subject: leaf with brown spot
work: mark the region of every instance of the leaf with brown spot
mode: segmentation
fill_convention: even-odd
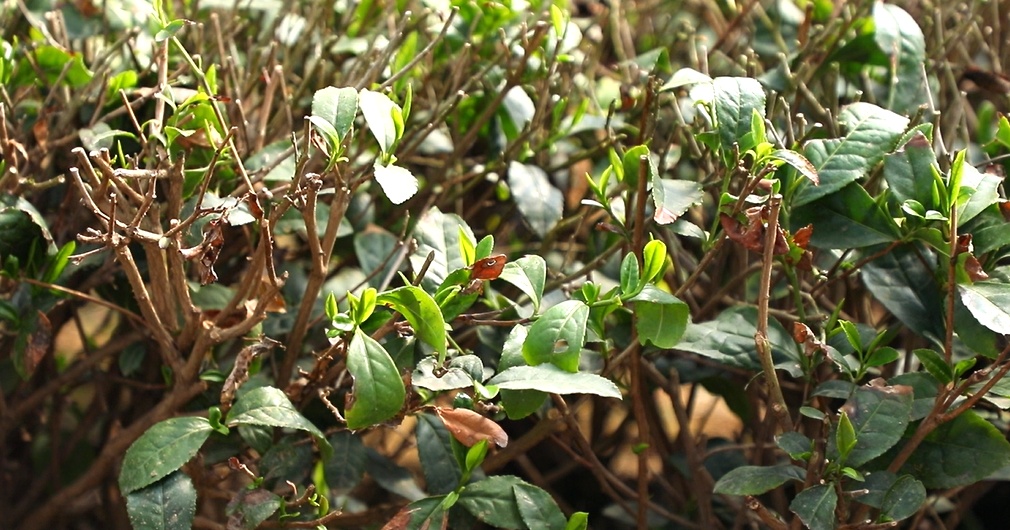
[[[465,409],[450,409],[439,407],[435,407],[436,414],[440,417],[448,430],[459,442],[468,447],[472,446],[483,439],[496,443],[499,447],[506,447],[508,443],[508,435],[497,423],[471,410]]]
[[[35,328],[28,337],[25,349],[24,362],[26,375],[30,376],[51,349],[53,341],[53,331],[52,326],[46,314],[41,311],[37,311],[37,315]]]

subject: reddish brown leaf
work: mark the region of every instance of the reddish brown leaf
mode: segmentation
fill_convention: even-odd
[[[988,274],[983,269],[979,261],[971,254],[969,254],[966,259],[964,264],[964,268],[969,277],[973,281],[981,281],[989,278]]]
[[[471,279],[488,280],[492,280],[499,277],[507,261],[506,255],[502,254],[498,254],[476,261],[471,267]]]
[[[505,447],[508,442],[508,437],[504,430],[495,422],[471,410],[465,409],[450,409],[439,407],[435,407],[436,414],[440,417],[448,430],[459,442],[468,447],[472,446],[483,439],[496,443],[499,447]]]
[[[809,224],[797,230],[793,235],[793,240],[796,246],[805,249],[807,248],[813,231],[813,224]]]
[[[820,351],[825,351],[825,346],[817,337],[807,325],[796,321],[793,326],[793,337],[796,342],[803,345],[805,355],[810,356]]]

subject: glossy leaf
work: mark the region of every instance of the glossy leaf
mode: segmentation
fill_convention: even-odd
[[[734,495],[759,495],[771,490],[791,480],[802,482],[805,477],[805,470],[795,465],[775,465],[771,466],[744,466],[731,470],[718,480],[714,487],[714,493]]]
[[[341,142],[351,129],[358,110],[358,94],[355,89],[347,87],[339,88],[331,86],[316,91],[312,97],[311,115],[320,117],[332,126],[338,142]]]
[[[530,328],[523,346],[523,356],[529,365],[534,366],[544,363],[552,363],[562,369],[573,373],[578,371],[581,351],[585,342],[586,326],[590,311],[586,304],[577,300],[569,300],[549,308]]]
[[[427,210],[422,216],[414,230],[413,235],[417,243],[417,249],[410,257],[411,266],[415,272],[421,269],[429,253],[434,252],[434,258],[421,284],[427,291],[432,292],[446,279],[450,272],[465,268],[471,264],[466,263],[461,253],[459,240],[461,232],[473,241],[475,239],[472,230],[460,217],[454,214],[444,214],[438,208],[434,207]]]
[[[820,178],[817,170],[809,160],[801,154],[795,151],[788,149],[777,149],[769,155],[774,159],[779,160],[789,165],[795,169],[805,178],[815,185],[819,184]]]
[[[763,118],[765,114],[766,100],[765,90],[756,79],[744,77],[717,77],[712,81],[713,97],[712,104],[722,148],[726,152],[731,151],[734,144],[739,144],[741,153],[756,146],[756,140],[747,136],[751,131],[751,125],[754,112]]]
[[[791,224],[794,230],[812,223],[814,228],[810,241],[811,245],[825,249],[839,249],[862,248],[892,242],[899,238],[899,229],[891,215],[872,199],[862,186],[853,183],[822,199],[794,209]]]
[[[926,58],[925,37],[917,22],[910,14],[900,7],[882,2],[875,2],[872,15],[874,27],[874,41],[883,53],[889,56],[893,78],[888,94],[887,107],[902,114],[912,114],[928,95],[923,83],[921,66]]]
[[[932,349],[926,348],[913,349],[913,353],[931,375],[943,384],[946,384],[952,381],[954,377],[953,372],[951,367],[940,353]]]
[[[523,217],[535,234],[542,238],[546,236],[562,218],[564,202],[562,192],[552,184],[544,171],[538,167],[513,161],[509,163],[508,174],[508,181],[515,203]]]
[[[940,210],[944,208],[938,201],[939,197],[934,195],[934,187],[940,179],[936,156],[932,146],[924,134],[916,131],[906,144],[896,151],[884,157],[883,175],[896,203],[903,203],[908,200],[915,200],[928,210]]]
[[[213,430],[206,418],[189,416],[173,418],[155,424],[136,440],[125,453],[119,477],[119,484],[121,492],[126,495],[145,487],[171,474],[195,456]]]
[[[390,153],[399,138],[393,113],[401,111],[399,106],[383,93],[362,89],[359,95],[358,103],[367,126],[378,143],[381,151],[386,154]]]
[[[554,500],[547,492],[536,486],[524,483],[512,485],[513,494],[521,517],[527,528],[533,529],[556,530],[564,530],[567,522],[564,516]]]
[[[999,430],[975,413],[969,410],[941,425],[926,437],[902,468],[901,472],[910,474],[922,482],[927,489],[952,488],[974,483],[985,478],[995,471],[1010,465],[1010,444]]]
[[[515,390],[501,389],[501,402],[509,418],[514,420],[524,418],[537,411],[543,404],[547,397],[546,393],[536,390]],[[504,344],[498,368],[499,372],[504,372],[513,367],[522,366],[528,366],[522,354],[522,346],[528,334],[528,328],[518,323],[511,331]]]
[[[381,305],[388,305],[401,314],[411,325],[417,337],[432,347],[443,359],[447,352],[447,342],[444,322],[441,310],[433,298],[425,291],[417,287],[409,285],[385,292],[378,296],[377,303]]]
[[[941,314],[936,308],[942,307],[942,297],[932,272],[924,267],[923,260],[928,263],[932,259],[929,251],[919,251],[910,247],[899,247],[865,265],[861,270],[861,275],[868,291],[884,306],[913,332],[929,337],[942,337],[943,323]]]
[[[688,305],[674,296],[649,284],[634,298],[636,315],[636,327],[640,343],[644,345],[650,343],[660,348],[671,348],[677,345],[686,330],[690,315]]]
[[[845,107],[839,114],[838,122],[847,131],[840,138],[812,140],[805,145],[805,155],[816,169],[820,177],[820,184],[816,186],[808,184],[800,188],[793,202],[794,206],[804,205],[831,194],[864,177],[892,150],[907,126],[908,119],[870,103],[858,102]]]
[[[259,387],[242,394],[235,406],[229,412],[226,424],[231,427],[245,424],[258,425],[304,430],[322,439],[324,434],[313,424],[298,412],[282,390],[274,387]]]
[[[539,310],[546,278],[546,263],[543,257],[535,255],[527,255],[506,264],[499,278],[517,287],[530,298],[535,312]]]
[[[136,530],[191,530],[195,518],[197,493],[190,478],[180,470],[174,472],[152,484],[138,490],[133,491],[126,495],[126,505],[131,525]]]
[[[797,494],[790,504],[790,508],[803,522],[811,530],[833,530],[836,525],[835,510],[838,499],[833,484],[827,484],[810,487]]]
[[[565,394],[594,394],[604,397],[621,398],[620,391],[616,385],[608,379],[594,374],[584,372],[572,373],[558,368],[550,363],[536,366],[516,366],[503,371],[488,381],[486,385],[494,385],[503,390],[537,390],[548,393]]]
[[[756,353],[754,338],[756,332],[757,308],[745,307],[735,307],[723,311],[713,321],[689,324],[683,336],[677,345],[678,349],[698,354],[730,366],[756,371],[761,371],[761,366]],[[799,361],[799,353],[795,342],[791,336],[775,319],[769,321],[769,337],[772,347],[773,358],[777,366],[788,370],[795,375],[800,374]]]
[[[858,467],[884,453],[900,441],[908,425],[912,404],[912,388],[903,386],[864,386],[857,389],[842,408],[851,424],[854,437],[854,444],[845,461],[847,466]],[[830,460],[835,460],[840,451],[834,438],[829,438],[828,453]]]
[[[652,194],[655,210],[653,216],[654,221],[658,224],[663,225],[671,224],[681,217],[689,208],[702,202],[704,195],[702,186],[697,182],[686,180],[677,180],[662,178],[657,171],[652,182]]]
[[[1010,285],[997,281],[985,281],[967,285],[963,284],[957,286],[961,301],[965,307],[978,322],[985,327],[999,334],[1010,334]]]
[[[391,357],[381,345],[358,328],[355,332],[347,349],[347,368],[354,379],[354,386],[345,411],[345,418],[349,429],[362,429],[385,421],[396,415],[402,407],[406,396],[406,392],[398,370]]]
[[[886,492],[880,507],[882,514],[895,521],[900,521],[916,514],[923,506],[927,499],[927,493],[923,483],[907,474],[898,478],[895,482]]]

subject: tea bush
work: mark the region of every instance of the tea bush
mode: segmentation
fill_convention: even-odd
[[[791,528],[980,527],[976,501],[1010,474],[1005,418],[1010,325],[1007,212],[1002,183],[1010,142],[1003,55],[1005,8],[998,3],[772,1],[548,2],[168,2],[5,2],[0,50],[0,261],[0,341],[0,526],[7,528],[531,528]]]

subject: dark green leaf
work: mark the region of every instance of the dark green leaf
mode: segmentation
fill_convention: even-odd
[[[367,457],[365,464],[367,473],[383,488],[413,502],[426,496],[418,486],[410,471],[400,466],[371,448],[366,448]]]
[[[667,349],[676,346],[685,332],[689,319],[689,309],[686,303],[674,298],[674,303],[667,303],[647,301],[639,301],[635,303],[636,324],[639,340],[641,344],[651,343],[657,347]]]
[[[501,402],[509,418],[514,420],[523,418],[537,411],[543,404],[547,397],[546,393],[535,390],[503,390],[501,392]],[[518,323],[511,331],[504,345],[498,368],[498,372],[503,372],[513,367],[520,366],[527,366],[522,354],[522,346],[527,336],[527,328]]]
[[[631,296],[637,293],[640,287],[640,283],[641,279],[639,273],[639,269],[637,257],[632,252],[625,255],[620,268],[620,286],[622,294],[627,296]]]
[[[180,471],[175,471],[162,479],[141,489],[130,492],[126,496],[127,511],[134,530],[191,530],[195,516],[197,494],[190,478]]]
[[[932,253],[923,249],[917,250],[910,246],[901,246],[867,264],[861,270],[861,275],[868,291],[892,313],[914,332],[927,337],[943,337],[943,324],[942,314],[936,309],[942,307],[942,297],[932,272],[922,264],[932,262]]]
[[[999,430],[975,413],[969,410],[941,425],[928,435],[902,468],[900,472],[912,474],[928,489],[957,487],[971,484],[984,479],[992,473],[1010,464],[1010,445]]]
[[[928,348],[918,348],[913,351],[914,354],[920,361],[930,374],[943,384],[950,383],[953,379],[953,373],[951,367],[940,353]]]
[[[939,171],[934,150],[925,136],[917,131],[907,143],[897,151],[886,156],[884,161],[883,176],[896,202],[901,203],[910,200],[915,200],[927,210],[940,210],[944,208],[933,194],[934,186],[939,179]]]
[[[873,7],[874,41],[883,53],[889,57],[893,69],[887,103],[887,107],[902,114],[914,114],[917,107],[927,101],[928,93],[925,89],[921,66],[926,57],[925,37],[916,20],[900,7],[882,2],[876,2]]]
[[[538,390],[544,392],[562,394],[595,394],[603,397],[622,398],[617,386],[609,380],[594,374],[584,372],[570,373],[550,364],[544,364],[536,366],[516,366],[501,372],[486,383],[488,386],[494,385],[501,389],[519,390],[526,389]]]
[[[178,469],[194,456],[212,432],[212,428],[206,418],[198,417],[180,417],[162,421],[152,426],[132,444],[125,454],[119,478],[120,491],[126,496],[167,476]]]
[[[793,202],[794,206],[804,205],[831,194],[866,176],[895,145],[907,126],[908,119],[870,103],[858,102],[845,107],[839,114],[838,123],[848,131],[840,138],[809,141],[804,148],[806,156],[818,171],[821,185],[815,186],[808,184],[801,187]]]
[[[734,495],[759,495],[774,489],[790,480],[803,482],[805,475],[805,470],[795,465],[776,465],[772,466],[745,466],[737,468],[725,474],[714,486],[714,493]]]
[[[365,231],[356,233],[354,237],[354,244],[355,254],[363,271],[369,274],[373,271],[380,271],[369,279],[369,285],[377,288],[388,279],[392,277],[394,273],[402,268],[399,261],[391,258],[399,246],[399,241],[392,233],[380,228],[370,228]]]
[[[916,514],[923,506],[926,501],[926,490],[922,483],[909,475],[904,475],[897,479],[895,483],[888,489],[884,497],[881,508],[882,514],[895,521],[900,521]]]
[[[324,472],[327,484],[331,489],[341,493],[346,493],[358,485],[364,475],[366,454],[364,445],[359,437],[348,431],[339,431],[327,438],[333,449],[333,456],[324,462]]]
[[[430,414],[420,414],[418,418],[416,433],[418,454],[424,474],[428,492],[432,494],[442,494],[455,490],[459,483],[463,473],[452,449],[450,435],[441,420]]]
[[[786,432],[776,437],[776,445],[788,454],[794,459],[804,459],[805,454],[807,459],[813,448],[813,443],[811,439],[798,432]]]
[[[460,252],[460,237],[461,231],[471,240],[475,239],[472,230],[460,217],[454,214],[443,214],[436,206],[427,210],[418,222],[412,234],[417,243],[417,249],[410,257],[411,268],[416,271],[421,269],[429,253],[434,252],[434,258],[421,284],[427,291],[432,292],[446,279],[450,272],[460,270],[468,266]]]
[[[811,487],[804,490],[797,495],[790,504],[790,509],[797,514],[810,530],[833,530],[836,525],[835,510],[838,499],[833,484],[825,484]]]
[[[678,349],[701,355],[733,367],[744,368],[750,370],[761,371],[761,366],[757,356],[754,339],[756,331],[757,313],[756,308],[739,306],[722,311],[715,320],[699,324],[689,324],[681,340],[677,345]],[[801,373],[796,343],[785,329],[773,318],[769,323],[769,337],[776,366],[786,369],[796,376]]]
[[[295,429],[307,431],[322,442],[322,446],[326,445],[323,434],[318,428],[298,412],[291,403],[284,392],[278,388],[266,386],[253,389],[241,396],[235,406],[229,412],[226,424],[232,427],[245,424],[258,425]]]
[[[726,152],[730,152],[734,144],[738,144],[741,153],[754,147],[757,141],[749,136],[753,114],[757,112],[763,119],[765,115],[766,97],[764,89],[756,79],[744,77],[717,77],[712,81],[713,97],[712,105],[722,148]]]
[[[912,388],[905,386],[866,386],[857,388],[842,409],[851,421],[855,437],[855,445],[845,461],[846,465],[858,467],[884,453],[900,441],[909,422],[912,404]],[[839,452],[834,438],[829,438],[828,449],[829,458],[835,460]]]
[[[406,394],[403,382],[394,362],[384,348],[376,341],[362,332],[359,327],[355,333],[347,349],[347,368],[354,379],[353,393],[345,412],[348,429],[362,429],[385,421],[396,415],[402,408]]]
[[[899,229],[892,217],[873,200],[862,186],[853,183],[824,198],[795,209],[790,222],[794,230],[809,224],[815,226],[810,242],[814,246],[826,249],[838,249],[861,248],[896,241],[899,237]]]
[[[567,522],[564,516],[554,500],[547,492],[536,486],[524,483],[512,485],[515,501],[523,521],[527,528],[534,529],[557,530],[564,530]]]
[[[523,530],[527,528],[524,523],[513,490],[513,486],[526,484],[520,479],[513,476],[502,475],[489,477],[483,480],[468,485],[460,492],[458,504],[480,520],[497,528],[516,530]]]

